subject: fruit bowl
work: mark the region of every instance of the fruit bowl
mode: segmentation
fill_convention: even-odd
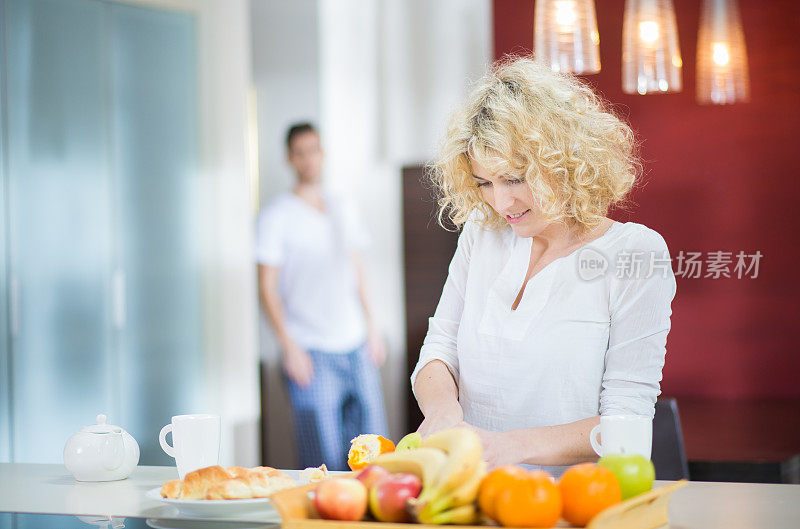
[[[663,485],[619,503],[601,512],[587,525],[587,529],[652,529],[668,523],[668,506],[673,493],[687,484],[686,479]],[[404,523],[388,523],[372,521],[346,522],[322,520],[314,508],[311,492],[319,485],[316,483],[277,492],[270,497],[274,507],[282,518],[282,529],[337,529],[341,528],[374,529],[411,529],[415,527],[442,527],[428,525]],[[482,527],[497,525],[487,519]],[[571,527],[562,520],[556,527]],[[457,526],[467,528],[481,526]]]

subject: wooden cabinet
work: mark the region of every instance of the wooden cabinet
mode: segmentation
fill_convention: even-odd
[[[411,375],[419,357],[419,352],[428,328],[428,318],[433,316],[447,276],[449,264],[456,249],[458,232],[446,230],[439,225],[436,216],[437,206],[434,192],[426,180],[423,166],[408,166],[403,169],[403,217],[404,271],[406,318],[407,374]],[[407,411],[408,431],[414,431],[421,421],[422,416],[409,385],[407,383]]]

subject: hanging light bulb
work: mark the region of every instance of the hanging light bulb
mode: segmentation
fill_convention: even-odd
[[[737,0],[705,0],[701,14],[697,51],[697,71],[696,96],[699,104],[728,104],[749,100],[749,81],[747,53]]]
[[[671,0],[626,0],[623,28],[623,89],[624,93],[641,94],[671,92],[678,92],[682,90],[682,62],[679,45],[673,5]]]
[[[589,74],[600,72],[599,41],[594,0],[537,0],[535,7],[535,57],[555,71]]]

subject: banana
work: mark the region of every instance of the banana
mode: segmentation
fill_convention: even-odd
[[[468,524],[476,521],[478,514],[475,503],[480,485],[487,472],[487,465],[482,459],[482,448],[480,439],[474,431],[464,428],[457,428],[438,432],[423,440],[421,446],[415,450],[399,451],[382,454],[372,462],[394,473],[404,472],[418,475],[422,482],[422,490],[418,498],[408,500],[408,506],[416,521],[423,523],[442,524]]]
[[[447,459],[446,453],[437,448],[421,447],[416,449],[398,452],[392,452],[381,454],[371,463],[380,466],[393,473],[409,473],[417,475],[422,480],[423,491],[435,485],[435,480],[438,476]]]
[[[437,525],[448,524],[467,525],[478,524],[480,517],[476,504],[468,504],[461,506],[428,516],[424,516],[418,520],[420,523]]]
[[[482,459],[482,445],[479,436],[472,430],[465,428],[453,428],[435,433],[423,440],[421,448],[432,448],[444,451],[447,455],[447,460],[439,471],[434,483],[431,487],[422,491],[417,503],[424,504],[439,496],[453,491],[475,474]]]
[[[480,486],[484,478],[487,474],[488,464],[484,461],[480,461],[473,475],[466,480],[452,491],[431,499],[427,504],[423,506],[422,510],[426,511],[426,515],[432,515],[443,511],[476,502]]]

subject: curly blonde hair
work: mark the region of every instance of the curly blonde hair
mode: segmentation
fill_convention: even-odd
[[[471,91],[463,105],[453,114],[437,158],[429,167],[429,175],[439,194],[439,223],[444,226],[445,217],[459,228],[477,211],[477,220],[489,229],[498,229],[508,225],[484,200],[472,176],[471,157],[493,174],[501,174],[523,179],[530,187],[537,204],[549,222],[564,220],[586,232],[598,225],[612,205],[620,205],[636,181],[641,170],[632,129],[613,113],[591,89],[573,76],[554,72],[529,58],[507,57],[496,63]]]

